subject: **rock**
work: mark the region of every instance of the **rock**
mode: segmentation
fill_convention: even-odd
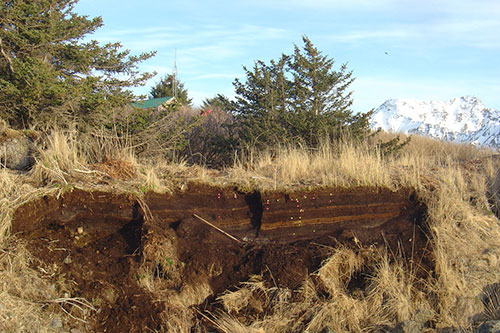
[[[431,310],[427,309],[421,309],[417,310],[414,316],[413,320],[423,326],[429,321],[433,318],[433,314]]]
[[[437,330],[436,331],[436,332],[441,333],[462,333],[469,332],[462,329],[455,327],[444,327],[446,328],[441,328]]]
[[[492,320],[485,322],[478,327],[477,333],[500,333],[500,320]]]
[[[336,331],[327,326],[325,326],[321,331],[321,333],[336,333]]]
[[[418,333],[422,332],[423,326],[422,324],[413,320],[406,320],[404,321],[399,323],[391,332],[392,333]]]
[[[30,168],[35,162],[35,161],[32,155],[34,148],[32,141],[26,136],[20,135],[21,136],[6,138],[0,138],[0,164],[10,169],[19,170],[25,170]]]
[[[51,328],[62,328],[63,325],[61,319],[57,317],[55,317],[55,318],[51,320],[50,324]]]
[[[488,200],[490,204],[492,212],[498,217],[500,217],[500,172],[497,172],[496,177],[495,175],[494,179],[490,179],[487,185],[487,194]]]

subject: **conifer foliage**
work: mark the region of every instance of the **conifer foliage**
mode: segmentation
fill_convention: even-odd
[[[166,97],[170,97],[174,96],[178,102],[182,105],[191,105],[192,99],[188,97],[188,90],[184,86],[184,84],[177,79],[173,74],[168,74],[161,79],[158,83],[151,88],[150,93],[152,98]]]
[[[103,25],[100,17],[90,19],[72,12],[78,0],[6,0],[0,6],[0,116],[9,120],[12,126],[23,127],[58,119],[87,120],[96,119],[96,114],[109,111],[113,107],[124,105],[133,99],[134,95],[127,88],[144,84],[151,74],[138,72],[137,64],[153,56],[153,51],[136,56],[130,55],[128,50],[122,50],[120,43],[109,43],[102,46],[96,41],[83,41],[84,37]]]
[[[343,134],[348,133],[357,139],[369,134],[369,118],[372,112],[356,114],[350,109],[352,104],[351,93],[348,89],[353,81],[352,72],[347,70],[347,64],[342,64],[338,70],[334,70],[334,60],[324,56],[305,35],[303,48],[295,47],[293,55],[282,55],[279,60],[271,60],[269,64],[259,60],[255,62],[252,71],[244,67],[247,81],[243,82],[237,79],[234,82],[236,97],[229,107],[236,117],[240,127],[239,132],[240,138],[245,145],[260,148],[264,146],[286,143],[302,143],[309,147],[316,147],[324,138],[337,139]]]

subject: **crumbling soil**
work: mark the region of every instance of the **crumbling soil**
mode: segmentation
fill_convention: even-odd
[[[432,266],[428,253],[424,222],[426,210],[411,191],[404,190],[396,192],[381,188],[322,189],[289,193],[271,192],[243,192],[233,188],[219,188],[190,184],[186,190],[170,194],[150,193],[140,200],[132,195],[73,190],[59,197],[44,197],[28,203],[16,211],[12,226],[13,232],[28,242],[30,251],[48,268],[54,270],[53,281],[71,281],[69,290],[63,290],[73,297],[82,297],[90,301],[98,311],[84,313],[77,309],[66,309],[86,321],[85,328],[90,331],[109,332],[132,332],[161,331],[168,320],[167,300],[141,286],[142,272],[141,267],[150,267],[150,275],[163,278],[163,290],[182,296],[189,289],[205,283],[211,289],[199,299],[192,300],[190,305],[206,309],[217,308],[216,297],[225,291],[233,289],[253,275],[261,274],[268,285],[295,289],[301,286],[307,275],[317,270],[332,248],[342,244],[357,249],[365,247],[389,247],[391,251],[411,260],[418,261],[422,274],[427,274]],[[351,283],[353,289],[364,284],[362,278],[354,277]],[[210,326],[210,322],[201,322],[202,326]],[[168,253],[166,244],[172,247]]]

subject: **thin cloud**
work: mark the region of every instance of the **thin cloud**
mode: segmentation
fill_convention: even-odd
[[[378,42],[382,40],[405,39],[415,37],[415,33],[405,28],[395,28],[393,29],[369,30],[348,31],[350,32],[331,35],[327,37],[329,40],[344,43],[357,43],[367,41]]]
[[[497,20],[487,20],[473,19],[466,21],[455,19],[450,20],[439,23],[429,28],[429,33],[434,34],[435,38],[441,39],[443,43],[454,45],[466,45],[481,48],[489,48],[493,49],[500,48],[500,36],[497,31],[500,31],[500,22]]]
[[[256,0],[255,3],[261,6],[269,6],[290,9],[291,7],[295,8],[314,9],[333,9],[348,10],[353,9],[366,11],[375,9],[379,10],[383,10],[390,8],[407,1],[395,0],[357,0],[343,1],[321,0],[310,0],[306,1],[300,0],[271,0],[267,1],[263,0]]]
[[[119,30],[108,31],[104,34],[95,34],[93,38],[103,43],[112,42],[120,39],[125,48],[135,51],[156,50],[168,47],[181,49],[208,48],[214,49],[213,45],[220,47],[231,48],[235,46],[247,46],[261,40],[269,40],[283,38],[289,34],[286,30],[277,28],[254,25],[243,25],[234,27],[213,25],[197,27],[186,26],[173,29],[161,26],[149,27],[139,29]]]
[[[497,49],[500,48],[500,21],[496,20],[477,20],[473,19],[465,21],[452,18],[431,22],[404,23],[375,27],[371,30],[361,29],[355,29],[325,36],[326,39],[335,42],[349,44],[362,45],[380,43],[388,44],[395,43],[401,47],[408,48],[440,48],[452,46],[461,46],[479,48]]]
[[[191,78],[190,76],[189,81],[208,80],[215,80],[220,79],[227,80],[225,79],[235,80],[233,79],[238,78],[242,77],[242,73],[235,74],[215,73],[211,73],[209,74],[200,75],[192,77]]]
[[[496,81],[483,82],[482,80],[474,79],[455,80],[453,85],[449,84],[450,80],[427,77],[423,78],[401,77],[390,77],[381,75],[379,76],[359,76],[352,85],[354,101],[354,110],[361,112],[365,112],[377,107],[387,100],[394,98],[408,98],[428,100],[448,100],[452,98],[468,95],[472,95],[478,97],[488,107],[495,108],[499,108],[500,106],[494,104],[500,91],[500,83]]]

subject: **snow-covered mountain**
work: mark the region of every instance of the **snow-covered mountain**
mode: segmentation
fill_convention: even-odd
[[[376,129],[380,128],[389,132],[399,132],[424,135],[449,141],[475,144],[500,148],[500,111],[485,107],[477,97],[467,96],[444,101],[426,101],[411,99],[394,99],[388,100],[375,110],[371,120],[371,128]]]

